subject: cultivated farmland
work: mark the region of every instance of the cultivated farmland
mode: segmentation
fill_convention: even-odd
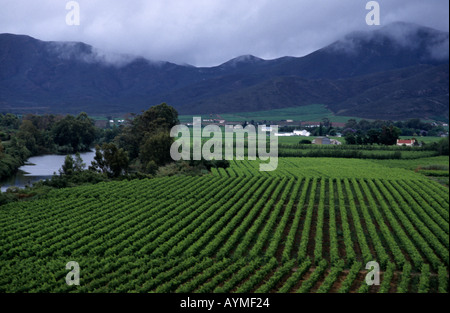
[[[279,292],[283,293],[308,292],[447,292],[449,256],[449,208],[448,189],[418,173],[398,168],[390,168],[366,160],[320,159],[282,159],[276,172],[260,173],[258,163],[249,161],[233,161],[228,169],[214,169],[212,175],[197,177],[180,176],[107,183],[52,191],[42,199],[11,204],[0,208],[0,292]],[[381,285],[369,287],[365,282],[365,264],[374,260],[381,265]],[[79,262],[81,270],[81,286],[67,286],[64,280],[66,273],[65,264],[70,261]]]

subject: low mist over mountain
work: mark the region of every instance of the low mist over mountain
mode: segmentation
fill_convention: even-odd
[[[374,31],[353,33],[334,43],[304,57],[285,57],[273,60],[265,60],[250,55],[238,57],[219,66],[207,68],[152,61],[133,56],[106,53],[84,43],[62,42],[44,42],[24,35],[0,34],[0,112],[31,113],[76,113],[83,111],[93,114],[116,114],[142,111],[153,105],[165,102],[173,106],[182,114],[199,114],[245,112],[315,104],[326,104],[330,110],[339,115],[386,119],[402,119],[416,117],[449,117],[449,34],[414,24],[394,23]]]

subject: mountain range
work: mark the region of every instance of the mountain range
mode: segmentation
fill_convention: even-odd
[[[175,107],[180,114],[214,114],[258,111],[316,104],[323,104],[337,115],[377,119],[435,118],[449,120],[449,33],[414,24],[397,22],[370,32],[354,32],[323,48],[303,57],[284,57],[272,60],[264,60],[251,55],[241,56],[215,67],[197,67],[150,60],[141,57],[104,53],[92,46],[79,42],[46,42],[24,35],[0,34],[0,112],[27,113],[69,113],[74,114],[84,111],[90,114],[115,115],[134,112],[138,113],[153,105],[165,102]]]

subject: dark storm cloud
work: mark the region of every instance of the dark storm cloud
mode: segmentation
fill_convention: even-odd
[[[250,54],[267,59],[285,56],[302,56],[333,42],[348,33],[359,30],[365,31],[374,29],[365,23],[367,1],[363,0],[158,0],[133,0],[129,1],[115,0],[79,0],[81,21],[79,26],[66,26],[66,0],[0,0],[0,32],[26,34],[43,40],[62,41],[82,41],[92,45],[103,51],[139,55],[155,60],[165,60],[177,63],[187,63],[199,66],[211,66],[220,64],[239,55]],[[395,21],[411,22],[447,31],[449,22],[448,13],[449,2],[445,0],[380,0],[382,26]]]

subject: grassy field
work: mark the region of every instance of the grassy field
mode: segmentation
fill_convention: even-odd
[[[423,176],[416,173],[402,168],[390,168],[383,165],[375,163],[370,160],[354,159],[318,158],[279,158],[278,163],[278,167],[275,171],[263,172],[259,171],[259,161],[231,161],[231,166],[225,170],[218,171],[217,169],[213,169],[213,174],[221,176],[226,172],[228,177],[242,176],[247,177],[259,176],[270,177],[306,177],[342,179],[342,178],[377,179],[421,179]]]
[[[448,189],[413,169],[418,164],[444,163],[444,158],[404,160],[389,166],[381,161],[323,158],[281,158],[276,172],[259,172],[257,161],[233,161],[228,169],[214,169],[211,175],[193,177],[179,176],[107,183],[52,191],[41,199],[10,204],[0,208],[0,292],[214,292],[218,293],[273,292],[283,293],[424,292],[448,292],[449,241],[449,212]],[[369,287],[365,282],[365,263],[376,260],[381,266],[381,285]],[[81,269],[80,286],[67,286],[65,264],[70,261],[78,262]]]
[[[427,168],[435,166],[441,169],[447,169],[448,172],[449,164],[449,156],[435,156],[437,157],[421,158],[414,159],[408,160],[372,160],[371,162],[392,168],[402,168],[410,170],[417,170],[421,168]]]
[[[336,116],[322,104],[315,104],[312,105],[288,108],[271,110],[269,111],[247,112],[228,114],[221,114],[218,116],[187,115],[183,115],[179,116],[180,122],[192,122],[192,118],[195,116],[199,116],[205,119],[212,118],[223,119],[227,121],[240,122],[255,120],[253,121],[280,121],[284,120],[305,121],[321,121],[325,118],[329,118],[333,122],[344,123],[351,119],[361,120],[361,118],[342,116]]]
[[[428,178],[448,187],[449,185],[449,156],[438,156],[436,157],[422,158],[406,160],[371,160],[372,162],[392,168],[402,168],[417,172],[428,177]]]

